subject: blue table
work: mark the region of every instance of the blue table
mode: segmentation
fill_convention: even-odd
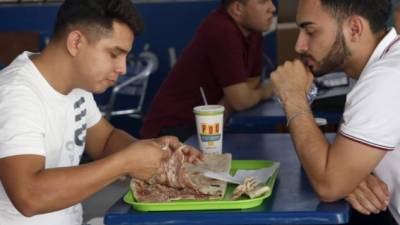
[[[260,103],[254,107],[250,109],[240,112],[234,113],[229,119],[225,127],[226,131],[230,133],[273,133],[281,130],[286,124],[286,117],[282,107],[279,102],[273,100],[269,100]],[[315,117],[325,118],[329,124],[337,124],[340,122],[342,115],[342,109],[337,111],[332,111],[314,110],[313,112]]]
[[[340,224],[348,222],[350,207],[346,202],[340,201],[333,203],[321,203],[317,198],[312,189],[304,172],[301,168],[288,134],[226,134],[224,137],[224,146],[225,152],[231,152],[234,159],[262,159],[275,160],[281,162],[280,171],[272,195],[259,206],[254,208],[243,210],[201,211],[171,212],[139,212],[134,210],[128,205],[121,200],[114,204],[106,213],[104,221],[106,225],[129,224],[158,224],[187,225],[210,224],[214,225],[243,224]],[[193,136],[186,142],[197,147],[197,139]],[[334,135],[330,133],[329,138],[333,139]]]

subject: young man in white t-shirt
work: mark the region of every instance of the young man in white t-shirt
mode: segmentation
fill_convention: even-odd
[[[82,224],[82,208],[78,203],[125,174],[144,180],[148,179],[156,173],[162,161],[167,159],[169,154],[161,147],[167,145],[174,150],[180,147],[182,143],[171,137],[140,141],[118,129],[113,128],[101,115],[93,99],[92,93],[99,93],[104,91],[115,83],[118,77],[126,72],[126,57],[132,46],[134,38],[141,32],[141,22],[130,0],[67,0],[61,5],[55,26],[53,37],[48,46],[39,54],[25,52],[16,58],[10,65],[0,72],[0,224],[9,225],[75,225]],[[79,162],[84,150],[96,161],[79,166]],[[198,151],[188,147],[186,152],[193,163],[201,157]]]
[[[275,93],[281,100],[286,114],[291,135],[299,158],[318,196],[324,201],[333,201],[345,197],[354,208],[365,214],[376,213],[388,207],[396,221],[400,223],[400,148],[400,106],[397,102],[400,98],[400,41],[394,29],[387,30],[385,24],[390,12],[390,0],[300,0],[297,13],[297,21],[300,31],[296,45],[296,51],[302,55],[302,61],[287,62],[271,74]],[[358,80],[347,98],[342,124],[334,142],[329,144],[315,123],[306,96],[314,77],[334,70],[342,70],[351,77]],[[372,175],[371,171],[385,183]]]

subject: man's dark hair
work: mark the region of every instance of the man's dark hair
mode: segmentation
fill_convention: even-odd
[[[71,30],[78,27],[87,31],[89,36],[96,40],[102,35],[109,33],[112,29],[113,21],[117,21],[126,24],[133,32],[135,36],[139,35],[143,30],[143,23],[135,8],[130,0],[65,0],[59,9],[56,22],[54,28],[53,36],[55,39],[60,38]]]
[[[237,1],[243,4],[246,4],[248,0],[221,0],[221,6],[225,9],[227,9],[228,6],[234,2]]]
[[[321,0],[322,7],[329,11],[338,21],[342,21],[347,18],[353,15],[358,15],[363,17],[368,21],[370,26],[373,33],[377,33],[387,28],[385,24],[390,16],[392,4],[390,0]]]

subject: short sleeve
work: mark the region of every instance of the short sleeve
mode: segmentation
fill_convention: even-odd
[[[4,158],[10,156],[26,154],[45,155],[44,146],[44,132],[45,134],[43,113],[41,109],[41,103],[32,90],[27,87],[21,86],[13,86],[12,88],[2,87],[0,90],[0,158]]]
[[[400,97],[399,85],[400,83],[400,74],[398,71],[385,68],[384,70],[380,69],[376,69],[368,73],[368,77],[363,77],[357,82],[352,91],[348,94],[347,98],[345,111],[343,117],[343,123],[340,129],[340,133],[346,137],[383,150],[393,150],[400,142],[400,105],[397,101]]]

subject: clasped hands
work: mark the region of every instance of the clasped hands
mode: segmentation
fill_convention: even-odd
[[[288,100],[293,100],[299,97],[305,100],[308,92],[311,87],[314,78],[312,73],[309,68],[304,65],[302,61],[298,60],[288,61],[282,65],[278,67],[275,71],[271,73],[271,79],[275,95],[285,104]]]

